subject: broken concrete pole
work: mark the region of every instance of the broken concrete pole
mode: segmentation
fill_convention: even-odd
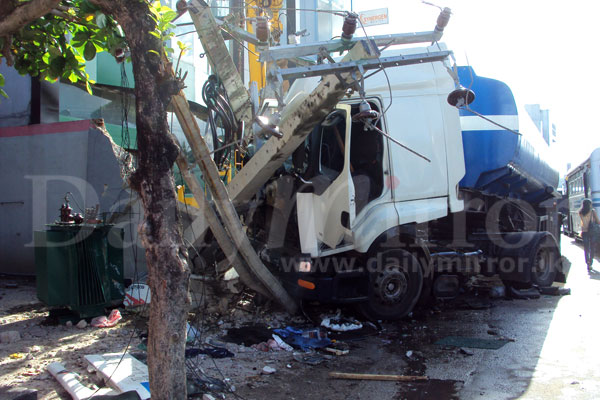
[[[335,107],[345,93],[349,84],[353,83],[354,79],[350,73],[342,73],[337,75],[326,75],[314,90],[302,101],[292,102],[283,109],[279,128],[284,137],[280,138],[271,137],[244,166],[235,176],[228,186],[229,193],[235,206],[247,202],[265,183],[302,142],[318,123],[322,121]],[[375,58],[376,55],[365,39],[356,44],[340,62],[370,58]],[[356,75],[360,79],[360,74],[357,70]]]
[[[230,200],[229,195],[220,177],[218,169],[211,157],[210,151],[201,134],[199,126],[190,110],[184,94],[180,92],[172,97],[172,103],[179,122],[189,143],[195,158],[202,173],[205,182],[212,195],[223,224],[232,242],[254,276],[268,291],[271,296],[286,308],[287,312],[294,313],[297,309],[297,305],[280,283],[263,264],[247,237],[234,207]],[[244,272],[237,271],[242,278]],[[214,224],[215,228],[220,224]]]
[[[238,273],[243,282],[250,288],[266,296],[270,296],[269,291],[253,277],[240,256],[213,209],[208,202],[206,198],[203,190],[196,178],[191,172],[187,161],[181,152],[176,161],[183,178],[198,204],[200,210],[206,219],[217,242],[230,263]]]

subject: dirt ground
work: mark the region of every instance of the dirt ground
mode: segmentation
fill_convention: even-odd
[[[386,397],[408,391],[423,384],[332,380],[328,375],[330,371],[372,373],[422,375],[424,371],[419,343],[424,338],[435,334],[425,321],[428,314],[441,313],[430,309],[411,320],[381,326],[367,325],[362,330],[340,335],[331,332],[329,337],[344,343],[350,353],[339,356],[324,352],[280,351],[264,352],[248,346],[225,342],[223,338],[229,328],[255,323],[276,327],[291,325],[309,328],[314,326],[308,319],[301,317],[290,318],[282,313],[251,313],[236,308],[226,315],[205,316],[202,326],[202,342],[225,347],[235,356],[216,360],[204,354],[188,359],[189,391],[201,390],[213,377],[215,385],[211,387],[217,395],[227,398],[282,398],[297,399],[319,397],[326,392],[330,399],[360,398],[360,392],[370,399],[375,393]],[[69,370],[79,374],[83,383],[93,389],[103,385],[101,379],[88,372],[84,355],[127,351],[145,362],[145,353],[138,348],[142,340],[139,335],[144,332],[144,317],[122,309],[123,319],[116,327],[103,329],[88,326],[82,329],[49,321],[49,310],[37,300],[33,280],[13,279],[4,280],[0,288],[0,332],[19,331],[21,338],[17,342],[0,344],[0,399],[11,399],[15,396],[7,391],[12,388],[37,389],[39,399],[67,399],[71,398],[46,370],[48,364],[55,361],[61,362]],[[427,385],[433,393],[444,393],[444,398],[450,398],[455,391],[455,382],[430,381]],[[274,367],[275,373],[266,374],[262,371],[265,366]],[[448,355],[455,356],[456,350],[451,350]]]
[[[339,334],[330,332],[329,337],[343,343],[349,351],[345,356],[322,352],[280,351],[263,351],[244,345],[227,342],[226,334],[234,328],[250,324],[263,324],[269,327],[284,327],[288,325],[304,328],[313,327],[321,312],[332,313],[336,309],[309,309],[305,315],[312,317],[290,317],[283,313],[258,308],[250,312],[231,307],[225,314],[197,315],[193,323],[202,333],[199,346],[217,345],[227,348],[235,356],[217,359],[202,354],[188,359],[188,393],[210,390],[216,398],[238,399],[348,399],[373,398],[388,399],[455,398],[469,376],[468,362],[479,351],[434,345],[435,341],[449,335],[469,335],[498,340],[503,333],[489,323],[489,308],[511,304],[509,300],[488,298],[489,287],[481,289],[474,288],[467,294],[450,303],[439,303],[416,311],[407,319],[393,323],[370,324],[363,321],[364,329]],[[37,389],[39,399],[67,399],[71,398],[45,369],[54,360],[63,363],[68,370],[78,373],[83,383],[93,389],[103,385],[102,379],[88,372],[84,355],[127,351],[145,363],[145,352],[138,347],[142,341],[140,334],[146,331],[143,313],[134,313],[121,308],[123,319],[115,328],[101,329],[88,326],[82,329],[72,326],[52,324],[48,317],[49,310],[37,300],[34,281],[29,280],[4,279],[0,286],[0,332],[19,331],[21,339],[13,343],[0,345],[0,399],[13,399],[15,395],[8,392],[11,388]],[[425,382],[399,382],[331,379],[329,372],[345,372],[423,376],[427,371],[426,362],[434,358],[440,372]],[[457,374],[443,372],[443,366],[452,363],[452,369],[463,368],[464,359],[464,379],[456,379]],[[273,368],[275,373],[265,374],[262,369],[267,366]],[[344,308],[344,316],[353,312]],[[483,286],[495,285],[485,281]],[[17,353],[15,360],[9,356]]]

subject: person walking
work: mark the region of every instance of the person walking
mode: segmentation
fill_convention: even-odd
[[[593,223],[598,224],[600,221],[596,212],[592,207],[592,203],[591,200],[587,198],[583,200],[581,210],[580,208],[579,215],[581,220],[582,234],[586,263],[589,271],[591,271],[593,262],[595,241],[591,227]]]

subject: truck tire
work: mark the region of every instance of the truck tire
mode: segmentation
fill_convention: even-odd
[[[524,271],[520,271],[520,277],[514,274],[503,276],[501,271],[500,276],[506,284],[517,289],[526,289],[536,285],[540,287],[544,287],[551,286],[557,276],[560,259],[560,253],[555,239],[549,232],[520,232],[511,234],[511,240],[517,242],[527,235],[531,238],[528,244],[520,248],[507,251],[503,256],[514,259],[515,263],[520,265],[520,260],[525,260],[525,266],[529,269]]]
[[[369,300],[358,305],[359,309],[367,318],[378,320],[396,320],[404,317],[412,311],[420,296],[423,284],[423,271],[419,262],[410,252],[400,249],[384,250],[373,255],[379,261],[373,271],[369,271]]]
[[[532,283],[540,287],[547,287],[552,285],[555,280],[557,272],[557,264],[559,261],[559,252],[555,242],[551,236],[546,236],[538,242],[534,248],[535,252],[535,257],[533,261],[531,272],[531,277]]]

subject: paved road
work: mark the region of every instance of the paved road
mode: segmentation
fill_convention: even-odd
[[[498,350],[474,350],[474,356],[454,357],[444,363],[443,354],[433,355],[426,362],[429,377],[444,379],[453,379],[464,382],[456,395],[462,399],[509,399],[513,398],[532,399],[600,399],[600,272],[588,275],[582,249],[572,239],[562,236],[562,253],[571,263],[566,286],[572,289],[572,295],[560,297],[543,296],[535,300],[496,301],[496,307],[481,312],[480,318],[463,314],[457,321],[465,334],[485,335],[488,329],[496,330],[500,335],[516,339]],[[600,270],[600,262],[596,261],[595,267]]]
[[[345,341],[350,345],[350,353],[316,366],[305,365],[291,361],[292,370],[280,365],[277,374],[267,377],[259,388],[240,385],[239,393],[246,399],[371,399],[407,400],[420,399],[600,399],[600,273],[588,275],[582,249],[569,238],[563,237],[562,254],[572,262],[566,286],[572,289],[572,294],[563,297],[545,296],[532,300],[489,300],[485,289],[480,288],[454,301],[418,311],[411,318],[393,323],[385,323],[381,332]],[[327,377],[331,371],[383,374],[426,375],[431,379],[423,383],[332,380]],[[496,350],[466,349],[466,353],[455,347],[439,347],[435,342],[447,336],[462,336],[496,340],[502,336],[515,340]],[[596,266],[600,271],[600,262]]]

